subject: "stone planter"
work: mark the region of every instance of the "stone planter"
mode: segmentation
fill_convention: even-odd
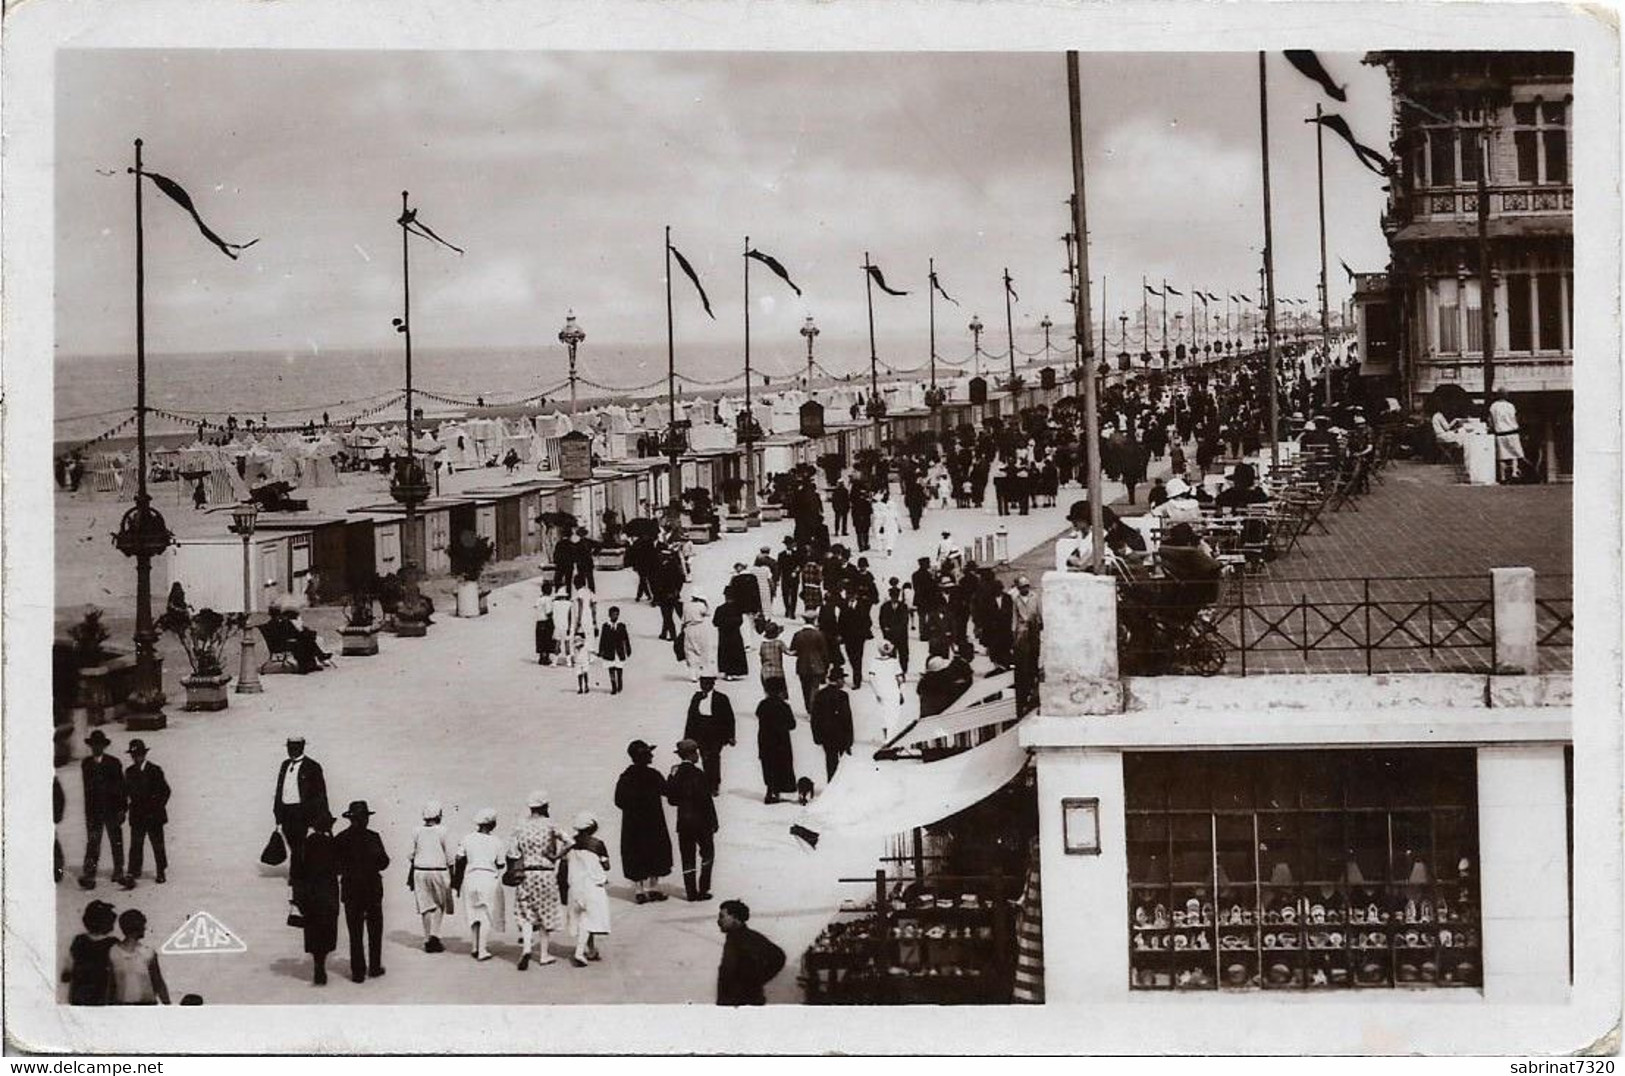
[[[209,712],[222,710],[228,708],[229,698],[227,687],[233,678],[229,674],[222,674],[212,676],[191,675],[180,679],[187,697],[182,709],[189,712]]]
[[[683,526],[683,532],[685,539],[696,544],[703,544],[711,542],[713,538],[710,524],[698,524],[691,522],[686,522]]]
[[[760,517],[762,522],[781,522],[785,517],[783,505],[769,502],[760,505]]]
[[[456,598],[456,616],[466,618],[477,617],[483,613],[480,589],[478,583],[474,581],[465,581],[458,586]]]
[[[724,533],[745,533],[748,529],[748,520],[746,516],[739,513],[731,512],[722,519]]]
[[[378,636],[380,629],[377,624],[362,626],[346,626],[339,629],[342,640],[341,649],[341,656],[371,656],[379,653]]]
[[[594,565],[596,570],[603,571],[617,571],[625,568],[626,546],[612,546],[599,548],[594,555]]]

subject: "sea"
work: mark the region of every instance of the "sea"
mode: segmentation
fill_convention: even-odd
[[[222,424],[229,415],[282,427],[322,421],[324,412],[333,424],[347,424],[352,417],[384,419],[376,410],[405,388],[403,351],[395,349],[194,353],[150,353],[147,358],[147,407],[176,413],[178,419],[155,414],[148,422],[151,433],[184,431],[180,418]],[[426,394],[415,402],[429,414],[460,413],[480,398],[494,408],[548,393],[548,403],[566,403],[567,362],[561,344],[540,346],[413,350],[414,391]],[[136,396],[134,353],[125,355],[59,355],[54,364],[54,439],[59,447],[87,442],[130,419]],[[583,402],[663,399],[666,392],[667,352],[664,344],[583,345],[579,354],[578,398]],[[737,346],[678,345],[678,393],[743,389],[743,351]],[[802,385],[807,370],[805,348],[752,344],[752,365],[758,375],[757,392]],[[818,341],[813,387],[831,384],[837,375],[864,385],[869,369],[867,341]],[[876,346],[882,360],[900,371],[916,371],[926,363],[929,351],[924,341],[888,341]],[[943,366],[940,375],[949,377],[958,367]]]

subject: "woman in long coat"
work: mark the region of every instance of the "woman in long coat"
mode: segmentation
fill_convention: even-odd
[[[313,984],[324,985],[327,981],[326,958],[336,947],[337,929],[340,907],[337,854],[331,834],[332,817],[323,810],[310,820],[311,830],[305,841],[301,877],[293,897],[303,920],[304,949],[314,960]]]
[[[724,679],[732,680],[745,676],[748,671],[746,652],[742,632],[744,617],[739,607],[730,599],[719,605],[712,619],[717,633],[717,645],[716,654],[717,670]]]
[[[623,875],[634,884],[636,904],[667,900],[667,895],[658,889],[660,879],[671,872],[673,863],[671,838],[664,810],[665,778],[652,764],[654,748],[642,740],[635,740],[626,748],[632,763],[619,775],[614,794],[614,804],[622,813],[620,848]]]
[[[788,701],[785,683],[781,677],[757,707],[758,729],[757,745],[766,794],[764,803],[780,803],[781,794],[794,793],[797,784],[790,733],[795,728],[795,720]]]

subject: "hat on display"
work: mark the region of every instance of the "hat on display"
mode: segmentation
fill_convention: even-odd
[[[110,743],[109,739],[101,729],[97,728],[92,730],[86,738],[85,742],[92,747],[100,746],[104,747]]]
[[[133,754],[145,754],[149,750],[143,739],[137,738],[131,740],[126,750],[126,753]]]
[[[303,746],[306,742],[304,735],[291,735],[286,738],[285,744],[289,746],[298,745]]]
[[[540,789],[536,789],[531,792],[527,799],[527,807],[533,808],[549,806],[550,800],[547,791]]]
[[[442,817],[443,811],[442,804],[437,800],[429,800],[423,806],[421,813],[421,817],[425,821]]]
[[[675,747],[680,756],[699,752],[699,744],[693,739],[685,738],[678,741]]]

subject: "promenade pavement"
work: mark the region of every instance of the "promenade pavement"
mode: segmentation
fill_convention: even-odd
[[[149,937],[160,944],[195,911],[211,912],[248,945],[246,953],[164,957],[172,993],[200,992],[209,1003],[710,1003],[722,939],[715,924],[716,902],[634,905],[619,871],[619,816],[611,800],[628,741],[640,737],[657,746],[656,766],[673,766],[692,684],[659,633],[657,611],[631,601],[636,576],[625,571],[599,574],[600,611],[619,603],[634,646],[623,695],[611,696],[601,681],[588,696],[576,695],[573,671],[537,666],[531,645],[536,578],[501,587],[491,595],[489,615],[468,620],[440,614],[426,639],[382,638],[379,656],[341,659],[336,669],[307,676],[268,675],[262,696],[233,696],[228,711],[188,714],[171,705],[169,729],[145,737],[172,786],[168,884],[158,887],[149,876],[129,894],[109,884],[106,850],[98,890],[87,894],[73,882],[83,850],[82,793],[76,764],[58,770],[69,804],[59,831],[69,868],[57,891],[59,962],[87,901],[95,896],[149,915]],[[611,853],[613,926],[602,962],[577,970],[566,961],[516,974],[516,931],[497,939],[494,962],[474,962],[460,911],[444,928],[447,953],[423,953],[420,921],[404,884],[411,836],[424,800],[440,799],[453,840],[470,831],[476,810],[495,807],[500,835],[512,831],[533,788],[548,789],[560,825],[581,809],[595,813]],[[273,784],[287,735],[306,735],[309,755],[323,765],[335,813],[352,799],[367,799],[393,862],[385,875],[385,978],[351,984],[345,940],[331,962],[332,984],[313,988],[300,932],[287,927],[285,868],[262,868],[257,857],[272,827]],[[751,675],[724,688],[738,716],[738,745],[725,753],[714,893],[750,902],[755,926],[784,946],[792,962],[768,989],[772,1002],[799,1002],[796,974],[800,953],[853,888],[836,879],[872,869],[883,848],[831,835],[812,852],[787,835],[799,807],[763,804],[753,725],[760,690],[751,636]],[[869,553],[876,576],[906,576],[948,528],[963,542],[1006,524],[1012,555],[1042,543],[1062,529],[1066,507],[1081,494],[1072,486],[1053,508],[1000,518],[989,509],[928,509],[920,532],[904,529],[892,558]],[[716,602],[735,561],[749,561],[761,545],[778,547],[791,525],[785,521],[695,547],[693,587]],[[822,782],[822,762],[797,702],[796,771]],[[130,737],[111,725],[112,752],[122,753]],[[555,934],[552,951],[563,957],[571,943]],[[674,871],[665,888],[680,894],[681,876]],[[853,692],[860,722],[867,692]]]

